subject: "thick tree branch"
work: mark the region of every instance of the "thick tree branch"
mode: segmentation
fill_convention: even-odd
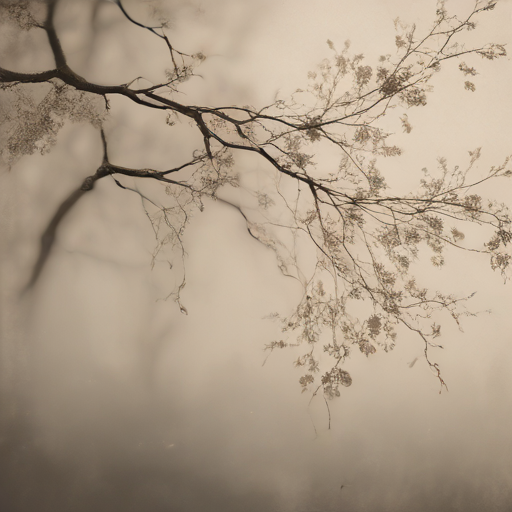
[[[0,67],[0,83],[9,83],[13,82],[26,83],[38,83],[47,82],[54,78],[58,78],[60,73],[57,69],[51,70],[46,71],[38,73],[22,73],[11,71]]]
[[[85,193],[93,189],[95,181],[106,175],[101,167],[96,174],[86,178],[79,189],[72,192],[59,206],[50,221],[41,238],[39,253],[29,281],[23,291],[24,293],[30,290],[37,282],[44,268],[56,239],[57,230],[64,218]]]
[[[47,16],[43,27],[47,34],[54,57],[57,69],[63,69],[67,68],[67,64],[64,52],[61,45],[60,40],[55,29],[54,20],[56,8],[59,0],[47,0],[48,6]]]

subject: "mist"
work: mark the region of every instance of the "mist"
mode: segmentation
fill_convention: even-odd
[[[418,262],[418,276],[434,288],[463,295],[477,291],[467,308],[480,314],[462,319],[463,333],[448,319],[443,325],[442,346],[431,356],[439,364],[449,390],[439,393],[439,382],[422,358],[423,344],[408,332],[400,332],[395,350],[368,357],[355,352],[345,365],[355,381],[332,402],[301,392],[294,350],[265,352],[265,345],[281,335],[280,325],[266,318],[273,312],[289,313],[301,296],[300,285],[280,273],[274,253],[252,237],[237,209],[219,201],[205,201],[204,212],[196,212],[185,234],[185,268],[178,253],[167,247],[154,257],[157,243],[139,194],[163,203],[166,193],[155,184],[126,180],[122,183],[140,193],[119,188],[113,180],[100,180],[92,192],[83,196],[63,222],[46,267],[35,287],[22,295],[37,255],[40,237],[60,202],[102,163],[101,139],[91,126],[69,123],[60,131],[57,143],[48,154],[25,156],[12,165],[0,161],[0,508],[5,512],[59,511],[273,511],[277,512],[382,511],[507,511],[512,509],[512,412],[511,288],[498,273],[493,273],[483,255],[468,256],[449,251],[444,270]],[[165,15],[177,47],[208,56],[186,89],[185,102],[204,105],[251,104],[260,107],[305,85],[307,74],[327,55],[327,37],[341,47],[347,39],[369,58],[394,51],[393,19],[397,17],[426,29],[431,24],[436,2],[423,2],[421,6],[402,0],[287,1],[147,1],[127,0],[122,4],[144,24]],[[388,180],[398,186],[414,184],[420,170],[445,155],[455,166],[477,147],[483,147],[482,169],[502,162],[509,153],[512,67],[509,58],[496,63],[481,62],[475,95],[462,89],[456,68],[439,73],[427,106],[409,112],[415,128],[410,135],[394,134],[405,154],[382,164]],[[73,70],[99,83],[126,83],[138,76],[157,83],[169,64],[165,46],[150,32],[127,22],[114,2],[102,2],[92,23],[93,0],[69,0],[61,4],[56,26]],[[184,161],[197,145],[197,135],[184,121],[181,131],[167,129],[164,116],[113,98],[105,126],[111,159],[121,166],[166,168]],[[43,35],[33,31],[18,37],[7,31],[0,43],[0,53],[7,68],[28,72],[54,66]],[[474,36],[504,44],[511,41],[512,3],[503,1],[480,25]],[[241,188],[218,193],[250,209],[248,188],[264,174],[260,163],[248,157],[236,160],[244,176]],[[486,191],[487,195],[510,204],[510,182]],[[181,295],[183,311],[169,295],[179,284],[184,269],[187,281]],[[465,10],[464,1],[452,1],[450,10]],[[411,178],[403,179],[402,169],[411,169]]]

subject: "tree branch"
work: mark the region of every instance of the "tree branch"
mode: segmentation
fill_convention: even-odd
[[[93,189],[95,181],[106,175],[98,172],[95,175],[87,177],[80,188],[72,192],[59,206],[50,221],[41,238],[39,253],[30,278],[22,293],[28,292],[37,282],[46,264],[52,248],[55,242],[57,230],[63,219],[85,193]]]
[[[68,67],[64,53],[58,36],[56,32],[54,24],[55,11],[59,0],[47,0],[48,6],[47,16],[43,28],[47,33],[49,41],[54,57],[57,69],[64,69]]]

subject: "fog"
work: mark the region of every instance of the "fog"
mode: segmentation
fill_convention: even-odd
[[[301,393],[293,350],[264,352],[265,344],[280,336],[279,325],[264,318],[274,311],[289,313],[301,296],[300,286],[279,272],[274,253],[251,237],[237,209],[221,202],[205,201],[205,212],[196,213],[185,234],[187,284],[181,296],[187,315],[168,296],[181,280],[180,258],[168,247],[151,264],[156,242],[139,195],[105,179],[81,199],[61,224],[57,241],[39,281],[27,294],[21,294],[36,258],[40,236],[60,202],[102,163],[101,140],[92,126],[66,124],[50,154],[26,156],[10,167],[5,161],[0,166],[0,398],[0,509],[6,512],[59,511],[267,511],[286,512],[345,511],[512,511],[512,410],[511,289],[481,255],[449,253],[443,271],[420,261],[417,273],[434,288],[463,295],[478,291],[468,307],[481,313],[463,319],[464,333],[446,321],[440,349],[430,355],[440,366],[449,390],[439,394],[439,382],[421,357],[423,344],[410,333],[400,332],[395,350],[366,357],[354,353],[345,365],[355,382],[327,407],[323,398]],[[197,70],[203,76],[187,85],[183,103],[264,105],[306,84],[306,75],[328,52],[326,38],[341,46],[349,38],[354,49],[372,57],[394,51],[394,17],[427,28],[433,18],[435,1],[416,3],[403,0],[235,1],[163,1],[159,3],[125,0],[126,9],[145,23],[151,23],[151,5],[160,5],[161,13],[169,18],[176,47],[210,56]],[[454,164],[467,160],[467,152],[482,146],[481,169],[501,163],[510,151],[510,127],[512,67],[508,57],[498,62],[477,61],[476,93],[465,91],[457,66],[448,66],[435,79],[427,107],[407,112],[414,128],[410,135],[395,133],[404,154],[381,164],[390,182],[412,181],[420,169],[444,155]],[[101,2],[95,24],[88,22],[93,1],[64,1],[56,24],[72,68],[94,82],[119,84],[140,76],[156,82],[169,62],[165,46],[148,31],[127,22],[113,2]],[[113,98],[106,126],[111,161],[123,166],[167,168],[185,160],[199,141],[185,121],[179,134],[165,125],[165,117]],[[3,66],[20,71],[42,70],[54,66],[43,36],[34,31],[19,38],[8,32],[0,44]],[[503,43],[511,42],[512,2],[502,2],[483,18],[473,37]],[[242,157],[236,162],[249,185],[263,172],[258,161]],[[128,180],[122,182],[156,201],[166,200],[160,186]],[[510,182],[485,189],[486,194],[510,204]],[[244,186],[234,191],[222,191],[237,205],[249,200]],[[468,2],[451,0],[447,7],[464,12]]]

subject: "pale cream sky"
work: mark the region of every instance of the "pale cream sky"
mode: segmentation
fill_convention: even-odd
[[[204,214],[197,215],[188,232],[187,285],[182,296],[190,315],[182,316],[172,302],[157,301],[174,287],[174,276],[165,263],[149,269],[154,241],[138,197],[105,182],[79,204],[63,225],[52,259],[34,294],[20,303],[11,292],[24,280],[43,228],[58,203],[102,159],[97,137],[89,128],[67,127],[51,155],[27,157],[9,171],[2,166],[0,178],[2,217],[2,279],[10,331],[3,330],[4,353],[29,369],[30,379],[9,374],[26,392],[38,449],[44,458],[79,479],[77,496],[93,495],[91,503],[102,507],[100,486],[119,503],[132,475],[147,486],[133,484],[134,501],[176,506],[170,510],[201,510],[201,492],[214,510],[242,510],[231,501],[236,494],[244,506],[266,503],[280,511],[356,509],[433,510],[506,510],[512,506],[512,474],[510,346],[512,291],[482,258],[449,253],[446,270],[439,272],[425,264],[419,275],[433,285],[464,293],[479,290],[472,303],[473,309],[493,311],[467,320],[464,335],[447,322],[442,341],[446,349],[434,353],[451,392],[438,395],[438,383],[421,360],[410,369],[407,364],[421,354],[422,344],[406,333],[393,352],[366,358],[356,354],[345,364],[355,381],[331,407],[333,430],[326,430],[326,410],[321,398],[308,407],[309,397],[301,394],[291,352],[274,353],[262,368],[264,344],[280,335],[277,326],[261,318],[269,312],[291,308],[301,290],[278,273],[273,255],[250,238],[237,212],[220,204],[208,204]],[[369,57],[394,51],[393,18],[428,27],[436,2],[395,0],[216,2],[181,2],[174,28],[181,43],[214,56],[199,69],[205,78],[192,86],[183,102],[266,103],[306,84],[306,74],[328,53],[327,38],[341,47],[346,39]],[[510,57],[494,63],[477,62],[476,93],[464,90],[462,73],[446,69],[436,78],[428,107],[408,111],[414,130],[406,137],[396,122],[397,140],[405,155],[381,164],[392,180],[407,179],[442,155],[462,165],[469,149],[483,147],[482,168],[499,163],[511,152],[510,129],[512,66]],[[156,80],[165,61],[165,51],[147,31],[130,26],[111,3],[103,8],[103,22],[88,77],[126,81],[137,73]],[[182,153],[196,142],[172,137],[171,132],[153,127],[157,117],[113,100],[111,149],[119,165],[164,166],[170,156]],[[87,47],[81,40],[80,4],[69,2],[60,29],[71,60],[85,72]],[[475,37],[511,44],[512,2],[503,2],[484,17]],[[511,182],[489,189],[488,193],[510,202]],[[446,5],[454,11],[467,9],[468,0],[450,0]],[[126,6],[143,14],[142,3],[126,0]],[[249,161],[241,171],[260,172]]]

